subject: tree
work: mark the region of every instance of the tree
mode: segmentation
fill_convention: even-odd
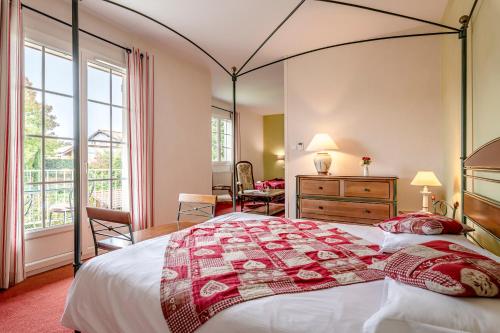
[[[24,166],[25,170],[41,170],[42,156],[42,142],[40,138],[35,137],[31,137],[28,135],[42,135],[43,108],[42,103],[38,102],[36,98],[38,93],[35,90],[31,89],[32,85],[30,81],[26,78],[25,87],[24,114],[24,123],[26,136],[24,142]],[[56,117],[53,113],[53,107],[49,105],[45,105],[45,133],[49,135],[54,135],[54,129],[59,125],[56,120]],[[62,146],[60,142],[56,141],[50,141],[45,146],[46,155],[53,155]],[[28,181],[36,182],[41,181],[41,174],[36,174],[36,176]]]

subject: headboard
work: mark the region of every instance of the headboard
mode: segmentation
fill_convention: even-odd
[[[468,238],[482,247],[500,256],[500,156],[500,137],[487,143],[476,150],[464,161],[464,174],[467,179],[466,186],[462,189],[464,197],[463,208],[463,215],[466,223],[477,229],[473,232],[468,234]],[[497,195],[495,199],[491,197],[493,193]],[[482,190],[480,185],[484,185]]]

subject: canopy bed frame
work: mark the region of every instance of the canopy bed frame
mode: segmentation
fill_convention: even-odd
[[[469,218],[482,225],[496,237],[500,236],[498,223],[485,222],[480,213],[485,207],[496,210],[496,215],[500,216],[500,205],[466,190],[468,177],[479,177],[467,174],[467,170],[479,170],[485,167],[490,171],[500,171],[500,163],[497,158],[495,164],[481,165],[475,161],[490,161],[484,157],[492,149],[496,149],[497,157],[500,153],[500,141],[496,140],[480,149],[466,160],[467,152],[467,47],[467,28],[479,0],[474,0],[472,7],[468,15],[463,15],[459,21],[461,27],[457,28],[428,20],[398,13],[342,1],[326,0],[311,0],[339,6],[344,6],[427,24],[442,29],[444,31],[424,33],[404,34],[357,40],[325,46],[290,55],[264,64],[259,66],[247,69],[247,65],[272,37],[304,4],[306,0],[301,0],[264,40],[240,67],[227,68],[213,56],[194,41],[185,35],[164,23],[136,10],[119,3],[109,0],[103,1],[141,16],[159,25],[185,40],[208,57],[227,74],[232,81],[232,108],[231,113],[234,121],[236,114],[236,94],[238,78],[250,73],[283,61],[311,53],[333,48],[351,45],[386,40],[457,34],[461,44],[461,175],[462,220],[463,224]],[[81,240],[80,187],[79,122],[80,106],[79,83],[80,79],[79,68],[79,31],[87,34],[130,52],[130,48],[119,45],[111,41],[79,28],[78,11],[79,0],[72,0],[72,23],[70,24],[25,5],[23,7],[72,27],[73,85],[73,110],[75,146],[74,166],[75,170],[74,185],[75,194],[74,199],[75,212],[74,217],[74,268],[76,273],[81,264]],[[232,187],[236,190],[236,152],[233,148],[233,167]],[[236,211],[236,205],[237,191],[233,190],[232,200],[233,210]],[[235,147],[236,136],[233,134],[233,147]],[[236,125],[233,120],[233,133],[235,133]]]

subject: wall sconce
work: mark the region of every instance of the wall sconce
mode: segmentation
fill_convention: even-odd
[[[285,155],[283,154],[280,154],[276,155],[277,162],[278,161],[284,161],[285,159]]]

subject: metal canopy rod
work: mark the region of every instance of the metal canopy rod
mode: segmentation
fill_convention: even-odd
[[[239,69],[236,73],[237,76],[243,69],[258,52],[267,42],[284,24],[302,5],[305,1],[306,0],[301,0],[297,5],[282,21],[268,36],[252,54]]]
[[[66,26],[71,27],[73,25],[62,20],[43,12],[27,5],[23,4],[22,3],[22,8],[25,8],[36,13],[53,20]],[[112,45],[122,49],[130,53],[131,49],[123,46],[104,38],[94,34],[81,28],[77,29],[81,32]]]
[[[132,12],[152,21],[158,24],[172,32],[187,41],[201,51],[210,58],[230,76],[232,77],[232,73],[231,73],[216,59],[209,53],[196,43],[186,36],[172,28],[161,22],[149,16],[138,11],[121,4],[115,2],[110,0],[102,0],[105,2],[117,6],[121,8]]]
[[[233,111],[229,110],[213,105],[211,105],[211,107],[216,109],[230,113],[233,113]]]
[[[232,93],[233,101],[232,138],[232,164],[233,168],[232,177],[232,204],[233,212],[236,212],[236,202],[238,194],[238,191],[236,175],[237,172],[236,167],[236,156],[237,158],[236,151],[236,123],[237,119],[236,106],[237,108],[236,101],[236,87],[238,75],[237,77],[236,72],[237,71],[236,67],[232,67],[233,74],[232,75]]]
[[[475,0],[469,14],[467,24],[468,24],[470,20],[471,20],[477,4],[478,2],[478,0]]]
[[[80,63],[79,28],[78,6],[79,0],[72,0],[72,55],[73,87],[73,125],[74,147],[73,151],[74,165],[73,190],[74,192],[73,203],[74,209],[73,217],[74,229],[74,261],[73,263],[75,275],[81,264],[81,220],[80,211],[81,205],[80,194],[80,84]]]
[[[460,32],[450,31],[445,32],[423,33],[417,34],[399,35],[374,38],[354,41],[331,45],[303,52],[293,55],[277,60],[271,62],[257,67],[244,72],[238,75],[238,77],[242,76],[249,73],[280,62],[307,54],[316,52],[332,48],[350,45],[376,41],[405,38],[416,37],[432,36],[439,35],[458,34]]]
[[[394,16],[407,19],[424,23],[452,30],[456,32],[460,32],[460,29],[435,22],[406,15],[401,14],[389,11],[379,9],[375,8],[351,3],[347,3],[342,1],[328,0],[316,0],[314,1],[325,2],[335,4],[352,7],[363,9],[380,13]]]

